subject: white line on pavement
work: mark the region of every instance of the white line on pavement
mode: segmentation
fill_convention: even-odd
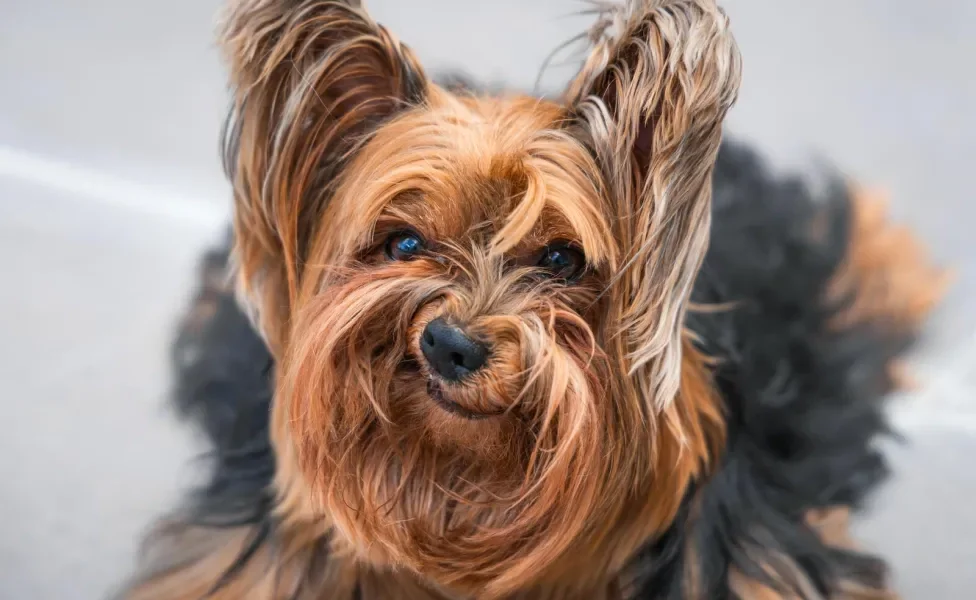
[[[218,199],[210,197],[195,197],[120,178],[110,174],[72,164],[0,144],[0,176],[16,179],[47,188],[61,191],[76,199],[81,198],[102,204],[178,221],[191,226],[217,227],[226,222],[229,212],[222,208]]]

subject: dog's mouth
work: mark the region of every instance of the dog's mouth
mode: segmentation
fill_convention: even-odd
[[[484,419],[501,415],[504,412],[490,413],[475,412],[463,406],[451,398],[449,390],[433,377],[429,377],[427,384],[427,392],[430,398],[441,408],[450,413],[463,418],[471,420],[475,420]]]
[[[426,381],[427,396],[440,409],[451,415],[468,420],[482,420],[505,415],[507,410],[491,403],[482,408],[487,399],[481,398],[477,386],[468,381],[456,383],[445,381],[430,369],[423,360],[419,347],[407,352],[397,367],[405,382],[414,378]]]

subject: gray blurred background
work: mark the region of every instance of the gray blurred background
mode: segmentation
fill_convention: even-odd
[[[0,252],[0,377],[5,389],[0,406],[0,598],[6,600],[100,599],[128,571],[139,532],[193,480],[192,460],[199,448],[165,411],[166,349],[175,315],[187,295],[198,253],[222,230],[229,198],[217,158],[218,133],[226,104],[223,74],[210,36],[218,0],[0,0]],[[972,174],[976,150],[975,3],[970,0],[725,0],[746,61],[743,94],[730,119],[730,132],[758,143],[777,165],[790,166],[826,157],[860,180],[891,190],[894,216],[916,227],[938,259],[957,268],[958,281],[914,360],[921,390],[896,402],[892,413],[909,444],[892,449],[898,476],[858,525],[865,540],[892,559],[905,598],[924,600],[973,599],[976,586],[976,514],[971,505],[976,486],[976,323],[976,250]],[[430,70],[457,66],[479,76],[529,89],[548,51],[585,27],[589,20],[570,16],[584,6],[572,0],[371,0],[373,14],[415,48]],[[546,80],[551,89],[566,79],[569,71],[555,69]]]

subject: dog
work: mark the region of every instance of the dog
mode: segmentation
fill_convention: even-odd
[[[554,100],[435,83],[409,49],[370,17],[358,0],[237,0],[225,13],[221,37],[235,95],[223,151],[234,194],[233,236],[204,258],[199,289],[179,328],[174,350],[177,410],[204,431],[213,449],[211,478],[149,534],[138,570],[119,595],[130,600],[442,599],[743,600],[895,598],[884,562],[852,541],[846,523],[888,474],[876,439],[889,432],[883,402],[904,380],[900,363],[947,283],[910,232],[887,222],[882,198],[834,173],[814,186],[811,177],[774,174],[753,149],[723,138],[723,122],[738,93],[742,62],[725,13],[711,0],[630,0],[600,5],[583,66],[563,94]]]

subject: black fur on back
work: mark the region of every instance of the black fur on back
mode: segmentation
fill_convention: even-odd
[[[885,573],[881,560],[825,546],[802,521],[807,510],[838,505],[860,507],[888,470],[873,441],[888,430],[881,408],[890,386],[884,365],[911,342],[904,336],[870,324],[836,332],[827,323],[841,306],[826,306],[824,294],[846,251],[853,219],[847,189],[839,179],[817,195],[800,178],[776,177],[750,149],[727,141],[721,148],[714,178],[713,226],[710,249],[692,297],[699,304],[735,303],[732,309],[691,313],[686,326],[699,337],[702,351],[718,360],[714,378],[725,402],[729,433],[727,449],[717,471],[690,491],[676,524],[634,558],[637,598],[644,600],[685,600],[688,547],[695,548],[698,597],[713,599],[731,598],[728,580],[732,567],[755,579],[766,579],[769,568],[775,569],[780,584],[791,585],[787,562],[796,565],[824,596],[844,578],[878,586]],[[189,522],[208,527],[256,526],[255,546],[273,533],[269,487],[276,467],[268,436],[272,364],[271,356],[228,290],[218,297],[216,314],[200,329],[182,333],[175,346],[177,408],[205,432],[212,446],[212,477],[193,497],[184,518]],[[224,248],[205,257],[205,269],[226,267],[227,254]]]
[[[728,579],[730,567],[775,586],[763,569],[774,568],[798,596],[798,582],[790,582],[788,562],[795,564],[824,597],[844,578],[882,589],[886,566],[877,558],[826,547],[802,521],[806,511],[839,506],[862,507],[870,492],[888,475],[885,460],[874,444],[879,434],[890,433],[882,408],[883,400],[892,387],[885,365],[909,346],[909,336],[878,323],[837,330],[827,324],[845,305],[825,303],[826,287],[846,254],[852,226],[852,206],[847,187],[839,177],[815,194],[802,178],[773,178],[767,166],[749,149],[726,141],[720,152],[714,179],[713,224],[709,251],[694,288],[693,301],[700,304],[734,304],[729,310],[692,312],[687,327],[697,335],[704,353],[719,360],[714,375],[727,409],[728,437],[726,453],[717,472],[693,490],[673,528],[637,558],[642,577],[640,599],[684,599],[685,548],[690,541],[696,550],[699,598],[729,598]]]
[[[179,416],[197,426],[206,437],[211,449],[206,458],[210,461],[211,474],[206,484],[190,496],[183,518],[195,525],[207,527],[234,527],[257,524],[265,536],[269,528],[273,496],[270,486],[275,470],[275,460],[269,437],[270,410],[273,391],[271,380],[274,362],[265,344],[240,308],[235,295],[228,285],[221,289],[214,289],[214,284],[227,280],[230,240],[203,256],[200,278],[204,283],[193,302],[195,306],[207,303],[215,308],[211,317],[192,327],[185,324],[179,330],[171,355],[175,376],[174,404]]]

